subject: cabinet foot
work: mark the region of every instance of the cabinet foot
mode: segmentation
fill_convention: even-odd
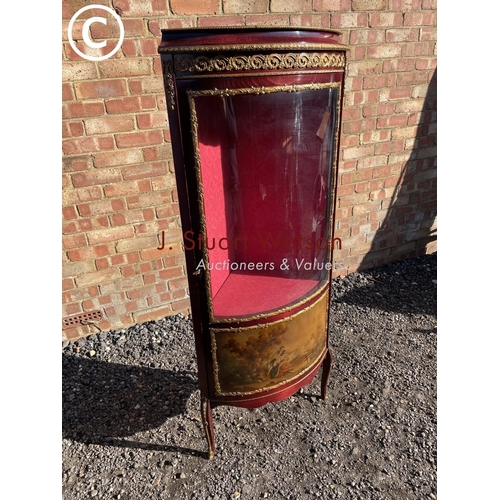
[[[215,441],[213,424],[212,417],[212,411],[209,399],[203,396],[201,398],[201,413],[202,421],[207,440],[208,446],[208,459],[213,458],[215,450]]]
[[[323,362],[322,372],[321,389],[321,398],[326,400],[327,396],[327,385],[331,368],[332,359],[332,355],[330,349],[327,349],[327,353]]]

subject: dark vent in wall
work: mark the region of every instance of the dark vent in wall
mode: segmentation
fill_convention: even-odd
[[[91,311],[67,317],[63,319],[63,329],[74,327],[87,324],[90,322],[96,322],[102,320],[103,316],[101,311]]]

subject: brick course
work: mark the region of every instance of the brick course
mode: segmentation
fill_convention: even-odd
[[[351,46],[347,64],[339,179],[336,236],[342,238],[342,250],[335,250],[334,258],[344,263],[342,274],[390,261],[436,250],[436,242],[429,236],[436,223],[436,95],[435,91],[436,47],[436,0],[428,0],[234,0],[101,0],[97,2],[115,9],[125,24],[124,46],[110,59],[97,62],[83,60],[68,47],[67,28],[71,16],[85,3],[75,0],[63,4],[62,114],[63,118],[63,316],[94,309],[102,310],[104,317],[100,329],[115,329],[189,310],[186,273],[183,257],[179,213],[159,56],[156,52],[162,28],[238,25],[299,25],[340,29],[343,42]],[[74,339],[98,331],[91,324],[63,331],[63,338]],[[117,36],[115,25],[106,26],[95,23],[90,30],[93,37]],[[83,19],[75,24],[75,37],[80,43]],[[161,231],[165,231],[166,248],[160,251]]]

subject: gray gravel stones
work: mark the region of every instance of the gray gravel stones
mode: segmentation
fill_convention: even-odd
[[[293,397],[252,411],[231,407],[217,407],[213,412],[217,446],[215,459],[205,459],[207,446],[200,418],[195,355],[191,320],[179,315],[117,331],[103,332],[75,342],[63,343],[62,358],[63,380],[63,496],[64,500],[103,499],[297,499],[329,498],[350,499],[425,499],[436,498],[436,254],[378,267],[334,281],[331,308],[330,343],[334,354],[327,401],[319,400],[319,377]]]

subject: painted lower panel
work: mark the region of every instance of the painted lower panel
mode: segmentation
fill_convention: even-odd
[[[271,323],[243,328],[221,329],[211,329],[212,351],[216,392],[216,396],[231,396],[255,394],[289,383],[299,377],[314,365],[324,354],[326,346],[328,293],[325,293],[320,299],[310,306],[290,317]]]

